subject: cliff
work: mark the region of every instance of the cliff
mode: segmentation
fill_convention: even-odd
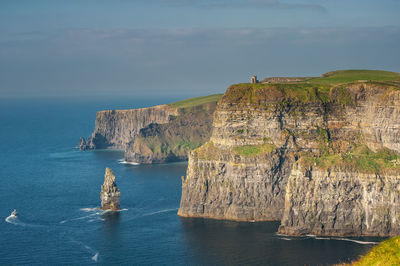
[[[392,235],[400,233],[399,212],[400,188],[399,184],[400,120],[400,77],[398,73],[378,71],[336,71],[321,77],[293,83],[243,84],[230,86],[220,101],[214,114],[212,134],[209,142],[190,153],[187,174],[182,180],[182,195],[179,215],[189,217],[202,217],[245,221],[282,220],[279,232],[294,235],[304,234],[329,235]]]
[[[104,183],[101,187],[101,192],[100,196],[101,200],[101,209],[106,210],[110,210],[114,211],[120,209],[120,194],[119,190],[116,185],[115,176],[113,172],[110,168],[106,168],[105,173],[105,178]]]
[[[193,98],[170,104],[138,109],[126,110],[101,111],[97,113],[94,131],[87,141],[82,137],[79,143],[80,150],[97,149],[123,149],[125,152],[125,161],[144,164],[186,160],[189,151],[200,146],[209,139],[213,114],[217,101],[223,96],[219,94],[209,96]]]
[[[168,162],[186,160],[188,155],[188,152],[200,146],[208,140],[210,136],[213,114],[216,107],[216,101],[203,104],[192,107],[178,108],[177,111],[178,115],[165,124],[157,124],[153,123],[146,127],[142,128],[136,138],[128,144],[125,154],[125,160],[143,164]]]
[[[167,123],[170,121],[171,117],[177,114],[177,110],[175,108],[171,108],[167,105],[160,105],[155,107],[127,110],[111,110],[99,111],[96,116],[94,131],[87,141],[81,138],[79,145],[80,150],[95,149],[103,149],[107,148],[120,149],[125,149],[128,143],[137,136],[140,130],[152,123]]]

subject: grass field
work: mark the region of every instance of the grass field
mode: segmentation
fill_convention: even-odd
[[[198,97],[187,99],[169,104],[167,104],[171,107],[176,108],[188,108],[197,106],[209,103],[216,102],[220,99],[222,98],[223,94],[213,94],[213,95]]]
[[[362,81],[383,81],[381,82],[389,81],[400,80],[400,73],[386,71],[376,70],[341,70],[337,71],[329,72],[323,75],[323,77],[315,78],[311,79],[307,81],[308,83],[319,84],[341,84]]]

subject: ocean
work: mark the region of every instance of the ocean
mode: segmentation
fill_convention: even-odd
[[[181,191],[181,176],[185,174],[187,162],[152,165],[131,165],[121,163],[123,151],[102,150],[81,152],[76,147],[81,136],[88,137],[93,129],[96,112],[100,110],[136,108],[174,101],[179,98],[66,98],[0,99],[0,265],[198,265],[325,265],[353,260],[366,253],[382,238],[321,238],[313,236],[291,237],[276,235],[279,222],[268,222],[252,223],[182,218],[177,215]],[[98,210],[100,203],[100,188],[103,183],[105,167],[109,167],[114,171],[121,196],[121,211],[113,213]],[[9,217],[14,208],[19,212],[18,218]]]

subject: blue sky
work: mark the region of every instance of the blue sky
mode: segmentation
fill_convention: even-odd
[[[203,95],[216,92],[223,92],[229,84],[247,81],[253,73],[261,77],[283,75],[287,76],[308,75],[319,75],[330,70],[356,68],[381,69],[400,72],[400,1],[396,0],[319,0],[115,0],[1,0],[0,5],[0,96],[38,96],[139,95]]]

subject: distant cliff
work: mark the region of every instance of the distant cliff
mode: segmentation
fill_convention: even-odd
[[[322,77],[301,82],[258,84],[240,84],[231,86],[220,101],[214,114],[212,134],[209,142],[190,153],[187,174],[182,181],[182,195],[179,215],[189,217],[200,217],[246,221],[281,220],[280,233],[294,235],[306,234],[327,235],[375,235],[384,236],[400,234],[400,74],[381,71],[336,71]]]
[[[78,145],[81,150],[98,149],[121,149],[125,150],[125,160],[129,162],[142,163],[158,163],[172,161],[186,160],[188,151],[198,147],[209,139],[213,113],[216,107],[216,103],[223,95],[211,95],[209,96],[194,98],[170,104],[138,109],[124,110],[110,110],[97,112],[94,131],[87,141],[82,137]]]
[[[152,123],[167,123],[170,121],[171,117],[177,114],[177,110],[175,108],[171,108],[167,105],[161,105],[153,107],[128,110],[113,110],[99,111],[96,116],[94,131],[87,141],[79,146],[80,150],[93,149],[103,149],[107,148],[120,149],[125,149],[128,143],[137,136],[140,130]]]

